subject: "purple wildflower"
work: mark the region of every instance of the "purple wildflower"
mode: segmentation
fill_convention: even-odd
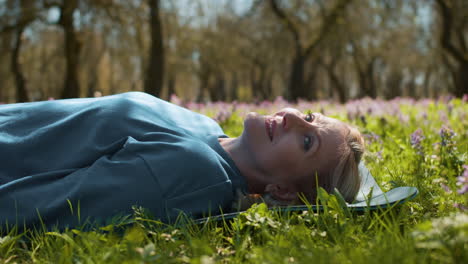
[[[452,95],[450,94],[444,97],[443,98],[446,104],[449,103],[454,99],[456,98]]]
[[[287,100],[286,100],[281,96],[277,96],[279,97],[276,97],[273,103],[276,106],[280,109],[286,107],[288,104]]]
[[[455,135],[455,134],[452,129],[446,126],[442,126],[442,127],[439,132],[439,134],[441,138],[441,145],[443,146],[447,146],[453,143],[452,140],[452,139]]]
[[[360,116],[360,111],[358,106],[353,102],[354,103],[349,103],[346,105],[347,113],[348,120],[354,120],[358,117]]]
[[[382,156],[383,151],[381,150],[377,152],[377,157],[381,160],[383,160],[383,154]]]
[[[182,100],[175,94],[171,94],[170,97],[170,102],[174,104],[179,105],[179,106],[182,105]]]
[[[462,100],[464,102],[468,102],[468,94],[464,94]]]
[[[418,155],[423,156],[424,154],[423,150],[423,146],[421,144],[423,139],[424,141],[425,137],[421,128],[418,128],[416,131],[411,134],[410,139],[411,146],[415,149]]]
[[[468,207],[467,207],[462,204],[458,203],[454,203],[453,205],[454,207],[459,209],[460,210],[464,212],[464,211],[468,211]]]
[[[448,123],[449,121],[447,114],[445,111],[440,110],[438,113],[439,113],[439,117],[440,121],[444,123]]]
[[[440,185],[445,192],[450,194],[451,192],[452,194],[452,191],[449,186],[444,183],[440,183]]]
[[[457,186],[461,186],[461,188],[456,191],[460,194],[462,194],[461,195],[466,193],[467,191],[468,193],[468,165],[465,165],[463,166],[464,170],[463,174],[461,176],[457,177]]]
[[[220,110],[214,119],[215,121],[219,123],[223,123],[228,120],[231,116],[232,115],[232,111],[224,110],[225,109],[221,110]]]
[[[365,139],[367,144],[371,144],[375,142],[382,144],[382,140],[381,140],[379,135],[373,132],[369,132],[371,133],[364,133],[363,136]]]
[[[420,119],[427,120],[428,116],[426,112],[422,112],[422,113],[417,114],[417,119]]]
[[[409,117],[409,116],[405,114],[399,113],[398,116],[399,119],[402,124],[406,124],[408,123],[410,118]]]
[[[448,102],[447,108],[448,114],[450,117],[453,111],[454,107],[452,102],[451,102],[449,104]]]

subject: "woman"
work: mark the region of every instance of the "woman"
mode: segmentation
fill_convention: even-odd
[[[295,109],[286,109],[271,116],[261,116],[253,112],[246,116],[244,133],[238,138],[228,138],[212,119],[143,93],[132,92],[99,98],[61,100],[0,106],[0,157],[2,164],[0,171],[0,225],[9,224],[32,226],[43,223],[47,226],[70,227],[81,225],[87,220],[101,224],[113,216],[131,213],[134,205],[146,208],[157,218],[170,223],[182,212],[197,217],[210,213],[214,214],[231,209],[231,203],[237,199],[236,190],[246,193],[268,194],[281,205],[299,203],[298,192],[313,200],[316,183],[330,191],[336,186],[349,202],[353,199],[359,188],[358,164],[362,151],[362,139],[356,130],[338,121],[319,114],[304,115]]]

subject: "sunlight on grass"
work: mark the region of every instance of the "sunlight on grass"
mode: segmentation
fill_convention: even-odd
[[[44,262],[51,263],[151,263],[369,263],[419,263],[426,262],[449,263],[466,263],[468,259],[468,223],[466,186],[468,181],[467,152],[468,148],[468,104],[458,99],[443,98],[439,100],[426,100],[418,101],[403,99],[387,102],[367,99],[350,102],[346,105],[337,105],[325,102],[311,103],[303,102],[292,106],[304,110],[320,110],[359,127],[366,139],[368,152],[364,159],[367,166],[385,191],[400,186],[416,186],[420,193],[418,197],[402,205],[380,210],[353,213],[341,206],[340,198],[326,193],[321,193],[319,202],[325,207],[321,212],[306,211],[297,213],[268,210],[264,204],[258,204],[231,220],[197,224],[183,216],[176,225],[166,225],[146,215],[144,211],[137,208],[131,218],[122,218],[105,227],[62,230],[43,230],[20,232],[15,229],[2,229],[0,240],[0,263]],[[284,106],[284,102],[274,104],[266,102],[256,105],[218,103],[194,109],[216,119],[229,136],[238,136],[242,130],[242,118],[248,111],[273,112]]]

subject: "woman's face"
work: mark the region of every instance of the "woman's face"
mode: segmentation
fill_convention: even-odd
[[[303,182],[304,177],[312,179],[316,171],[319,173],[334,167],[338,163],[339,157],[338,147],[345,141],[345,133],[349,130],[345,124],[335,119],[327,117],[319,113],[304,114],[294,108],[286,108],[274,114],[263,116],[256,113],[249,113],[244,122],[244,131],[242,135],[242,144],[248,148],[253,166],[265,176],[279,183]]]

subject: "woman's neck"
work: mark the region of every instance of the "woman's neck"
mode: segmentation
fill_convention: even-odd
[[[231,157],[235,163],[242,175],[246,180],[248,187],[249,193],[256,193],[263,194],[266,184],[263,180],[265,178],[253,167],[251,153],[243,146],[241,141],[241,137],[236,138],[218,138],[219,143],[224,149]]]

